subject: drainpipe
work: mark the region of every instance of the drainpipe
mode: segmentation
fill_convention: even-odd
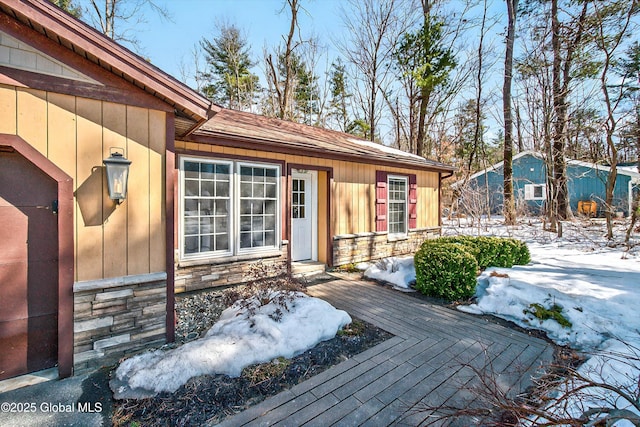
[[[442,227],[442,180],[446,179],[454,175],[454,171],[451,171],[446,175],[441,174],[443,173],[439,173],[439,187],[438,185],[439,195],[438,193],[439,198],[438,203],[439,201],[438,223],[438,227]]]

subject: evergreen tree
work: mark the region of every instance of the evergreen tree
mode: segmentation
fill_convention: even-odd
[[[423,23],[418,31],[405,33],[399,42],[395,52],[395,58],[401,71],[412,78],[419,90],[419,96],[414,100],[417,104],[418,116],[417,131],[415,145],[415,153],[422,156],[430,156],[432,151],[427,142],[427,113],[432,95],[439,89],[446,85],[450,73],[457,64],[453,52],[443,45],[443,21],[438,17],[432,15],[427,2],[423,2]]]
[[[80,18],[82,14],[82,10],[81,10],[80,6],[76,5],[73,0],[49,0],[49,1],[70,14],[76,18]]]
[[[331,99],[330,104],[331,110],[330,115],[334,118],[338,128],[341,132],[346,132],[349,121],[349,117],[347,109],[350,104],[350,99],[352,96],[349,92],[347,83],[346,68],[340,57],[334,62],[332,63],[329,77],[330,81]]]
[[[210,41],[203,38],[200,43],[205,55],[209,69],[200,76],[209,83],[203,89],[205,95],[214,101],[231,109],[245,109],[251,106],[258,88],[258,77],[249,70],[256,64],[251,60],[246,39],[235,25],[222,24],[219,28],[219,34]]]

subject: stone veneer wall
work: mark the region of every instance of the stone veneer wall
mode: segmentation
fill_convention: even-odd
[[[80,374],[118,361],[122,357],[151,346],[158,346],[166,343],[166,329],[167,277],[166,273],[151,274],[83,282],[75,282],[74,287],[74,374]]]
[[[175,273],[175,292],[178,293],[217,287],[223,287],[241,283],[245,281],[251,264],[255,263],[261,260],[266,264],[286,264],[287,260],[287,242],[284,241],[279,252],[264,255],[257,254],[245,257],[233,257],[217,260],[176,262]]]
[[[440,236],[440,227],[411,230],[406,238],[389,240],[386,232],[365,233],[334,236],[333,241],[333,265],[336,266],[373,260],[393,256],[408,255],[414,253],[425,240]]]

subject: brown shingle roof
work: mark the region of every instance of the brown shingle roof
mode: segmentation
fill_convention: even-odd
[[[235,146],[252,149],[260,149],[268,151],[360,162],[440,171],[454,171],[453,167],[379,144],[368,141],[349,134],[239,111],[222,109],[191,135],[188,139],[196,142]]]

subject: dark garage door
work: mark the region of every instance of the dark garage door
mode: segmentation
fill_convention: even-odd
[[[57,194],[57,183],[16,152],[0,151],[0,380],[52,367],[57,364],[58,344],[58,235],[57,217],[53,207]]]

